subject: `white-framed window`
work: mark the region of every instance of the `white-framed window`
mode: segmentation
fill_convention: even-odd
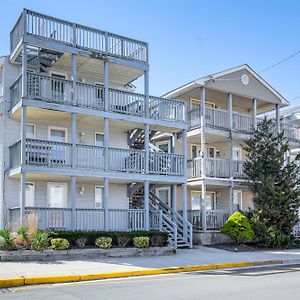
[[[216,156],[216,148],[214,147],[209,146],[207,147],[206,148],[206,154],[207,158],[215,158]]]
[[[201,208],[201,192],[197,191],[191,191],[191,210],[200,210]]]
[[[35,182],[26,182],[25,193],[25,207],[34,207],[35,205]],[[21,183],[20,186],[20,196],[21,194]]]
[[[191,145],[191,159],[196,159],[194,158],[200,157],[201,151],[201,147],[200,145],[192,144]]]
[[[215,210],[216,208],[216,193],[207,191],[206,193],[205,200],[205,204],[206,210]],[[194,210],[200,210],[201,208],[201,192],[199,191],[192,191],[191,194],[191,209]]]
[[[243,209],[242,198],[242,191],[240,190],[234,190],[233,193],[233,202],[237,209],[241,210]]]
[[[99,132],[95,132],[95,146],[100,146],[100,147],[104,146],[104,134]]]
[[[191,98],[190,99],[190,110],[197,109],[199,109],[201,106],[201,101],[199,99]],[[205,101],[205,106],[208,107],[215,108],[215,103],[209,101]]]
[[[26,138],[33,139],[37,138],[36,137],[36,126],[35,124],[31,124],[27,123],[26,126]]]
[[[50,141],[63,142],[67,142],[68,138],[68,132],[67,128],[63,127],[49,126],[48,131],[48,137]]]
[[[68,199],[68,183],[62,183],[48,182],[47,185],[47,196],[48,206],[50,207],[65,208],[67,207]]]
[[[104,191],[104,187],[102,186],[95,186],[95,208],[101,208],[99,209],[103,208],[103,201]]]
[[[158,187],[160,188],[156,188],[155,192],[157,197],[168,205],[171,206],[171,188],[169,187]]]
[[[158,141],[156,142],[156,146],[161,150],[167,153],[171,153],[171,142],[170,140],[166,140],[164,141]]]

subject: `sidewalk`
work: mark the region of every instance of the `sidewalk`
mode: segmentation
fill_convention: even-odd
[[[282,261],[279,263],[300,263],[300,249],[287,250],[244,252],[235,253],[213,248],[202,247],[198,247],[191,250],[190,249],[178,250],[177,255],[156,257],[143,257],[115,258],[111,259],[107,258],[92,260],[57,261],[53,262],[0,262],[0,279],[35,277],[58,276],[65,276],[95,274],[138,271],[150,271],[154,269],[178,267],[218,264],[255,262],[257,263],[261,262]],[[74,279],[68,281],[76,281],[75,276]]]

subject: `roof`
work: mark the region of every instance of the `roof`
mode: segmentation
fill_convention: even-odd
[[[288,100],[286,99],[275,89],[267,82],[257,73],[251,68],[246,64],[244,64],[239,66],[227,69],[223,71],[208,75],[201,77],[175,89],[163,95],[163,97],[174,98],[178,97],[184,93],[187,93],[201,86],[205,86],[207,83],[235,72],[242,71],[244,70],[249,72],[251,76],[257,80],[269,91],[279,100],[282,105],[288,105]]]

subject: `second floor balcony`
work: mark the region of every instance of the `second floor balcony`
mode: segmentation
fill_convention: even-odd
[[[245,163],[241,160],[232,160],[224,158],[204,158],[198,157],[188,162],[188,174],[189,178],[199,178],[203,177],[220,178],[230,178],[231,172],[232,167],[232,177],[236,179],[244,179],[247,177],[244,173],[244,169],[243,164]],[[202,174],[202,162],[204,165],[204,174]]]
[[[126,149],[111,147],[107,149],[105,147],[81,144],[74,145],[70,143],[57,142],[46,140],[30,139],[26,139],[25,146],[25,165],[49,168],[64,169],[71,169],[76,170],[80,173],[81,170],[85,170],[97,172],[114,172],[125,173],[146,174],[146,153],[144,150]],[[148,174],[153,175],[160,175],[183,176],[184,173],[183,168],[184,163],[182,155],[162,152],[153,152],[149,151],[149,159]],[[21,139],[10,147],[10,168],[12,169],[21,166]],[[109,167],[105,171],[105,160],[108,161],[107,166]]]
[[[27,74],[27,98],[44,102],[76,107],[84,109],[89,109],[101,111],[106,111],[104,96],[105,90],[104,85],[84,83],[77,81],[76,84],[77,96],[73,98],[73,81],[29,72]],[[140,117],[146,117],[146,95],[112,88],[109,88],[109,101],[107,111]],[[149,98],[149,118],[163,121],[185,123],[185,106],[183,101],[173,100],[151,96]],[[21,99],[22,83],[22,76],[19,76],[11,88],[11,105],[12,109]]]

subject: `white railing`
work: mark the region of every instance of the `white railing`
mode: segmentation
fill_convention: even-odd
[[[28,215],[33,215],[36,219],[39,230],[71,230],[72,212],[72,208],[57,208],[35,207],[25,207],[25,222],[26,222]],[[141,209],[107,209],[108,217],[107,229],[111,231],[122,231],[145,230],[145,210]],[[105,227],[105,209],[87,208],[76,208],[74,215],[74,230],[93,231],[103,231]],[[16,208],[10,208],[10,217],[9,224],[19,224],[20,210],[17,206]]]
[[[205,175],[208,177],[213,177],[228,178],[230,175],[230,161],[229,159],[211,158],[206,158],[205,161]]]
[[[207,210],[206,213],[206,220],[207,230],[219,230],[225,223],[229,217],[230,216],[230,212],[226,210]],[[201,230],[202,228],[202,211],[200,210],[188,210],[188,218],[189,222],[193,225],[194,230]]]
[[[26,139],[25,156],[25,164],[46,167],[87,169],[104,171],[105,152],[105,148],[98,146],[79,144],[75,144],[74,155],[72,150],[73,146],[71,143],[34,139]],[[145,173],[145,151],[143,150],[115,148],[111,147],[108,150],[108,171],[124,172],[131,173]],[[183,176],[183,155],[160,152],[149,152],[149,174]],[[21,140],[10,146],[10,169],[20,165],[21,155]]]
[[[12,53],[23,35],[36,36],[36,37],[69,45],[82,49],[100,53],[105,53],[114,56],[143,62],[147,62],[147,44],[143,42],[107,32],[81,25],[45,15],[31,11],[25,9],[11,32],[11,51]],[[26,19],[24,21],[24,15]]]
[[[236,178],[246,178],[246,174],[244,172],[244,161],[240,160],[233,160],[232,163],[233,173],[233,177]]]
[[[228,129],[229,127],[229,115],[228,111],[220,109],[206,107],[205,110],[205,125],[218,128],[223,128]]]
[[[293,230],[293,234],[296,238],[300,239],[300,223],[298,223],[298,224],[294,226]]]
[[[176,175],[183,175],[183,169],[184,157],[181,155],[169,153],[161,152],[150,152],[149,165],[149,173],[154,174]]]
[[[109,148],[109,155],[108,160],[109,170],[114,171],[126,172],[143,173],[145,168],[145,151],[143,150],[124,149],[116,148]]]
[[[253,129],[253,116],[251,115],[243,114],[235,112],[233,112],[233,129],[237,131],[248,133],[250,133]]]
[[[284,131],[284,135],[286,138],[287,139],[293,141],[299,141],[300,139],[300,128],[294,125],[281,122],[280,125],[280,130],[283,131]]]
[[[105,110],[104,95],[104,85],[76,82],[77,90],[77,99],[73,100],[72,93],[72,81],[52,76],[48,76],[35,73],[27,72],[27,97],[31,99],[54,103],[98,110]],[[145,95],[111,88],[109,88],[109,100],[108,111],[130,115],[144,117],[146,116],[145,109]],[[150,118],[174,122],[184,122],[185,118],[185,106],[184,102],[176,100],[150,96],[149,103]],[[21,100],[22,78],[20,75],[11,88],[11,109]]]
[[[192,160],[188,161],[188,176],[192,178],[197,178],[202,176],[201,171],[201,165],[202,159],[203,158],[199,157]]]

